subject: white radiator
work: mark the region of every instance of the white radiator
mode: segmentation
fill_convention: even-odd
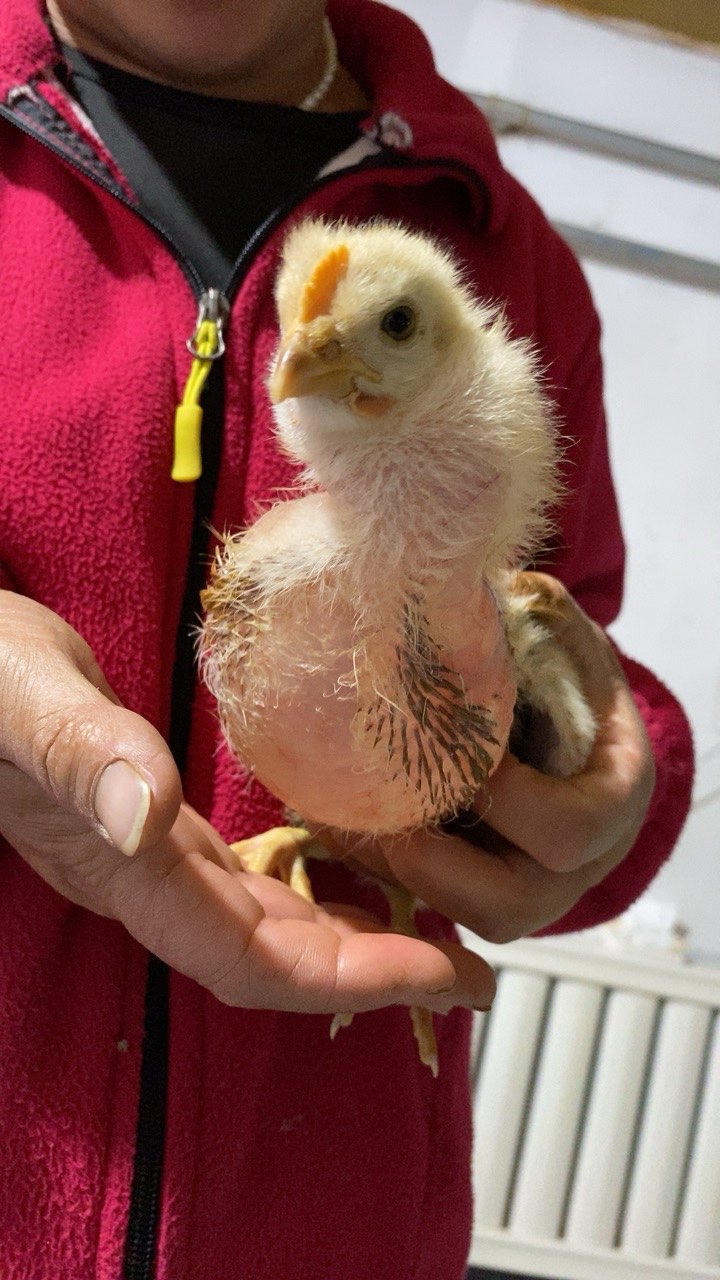
[[[478,948],[499,973],[497,998],[489,1015],[477,1015],[473,1072],[475,1141],[473,1163],[475,1218],[470,1264],[565,1280],[720,1280],[720,970],[696,968],[678,961],[621,957],[540,941],[525,941],[501,947],[482,944]]]

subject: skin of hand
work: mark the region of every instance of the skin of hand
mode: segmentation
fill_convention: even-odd
[[[462,836],[438,830],[427,830],[370,844],[342,840],[319,829],[316,834],[337,856],[364,866],[383,877],[401,883],[436,910],[492,942],[505,942],[537,931],[564,916],[587,890],[601,881],[630,851],[644,820],[655,785],[655,764],[645,727],[608,636],[575,603],[561,583],[547,574],[524,574],[529,584],[535,579],[556,602],[552,630],[577,663],[586,695],[597,718],[598,732],[585,770],[569,780],[547,776],[507,753],[473,807],[478,820],[469,822]]]
[[[488,1007],[494,994],[494,977],[486,964],[456,944],[433,945],[391,933],[354,908],[310,905],[279,881],[239,870],[235,857],[209,825],[182,800],[180,780],[167,744],[150,724],[118,703],[87,645],[71,627],[43,606],[10,592],[0,591],[0,832],[45,881],[74,903],[121,922],[148,949],[231,1005],[315,1012],[363,1011],[391,1004],[422,1004],[442,1013],[457,1005]]]

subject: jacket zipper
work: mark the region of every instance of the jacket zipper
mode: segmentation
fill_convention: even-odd
[[[186,277],[199,306],[195,329],[186,344],[193,359],[183,398],[176,411],[173,474],[177,480],[198,480],[184,596],[178,626],[172,684],[169,743],[181,775],[185,764],[190,726],[188,689],[194,682],[195,659],[191,634],[204,573],[202,549],[206,541],[219,463],[219,439],[213,463],[205,473],[201,462],[200,435],[203,413],[200,401],[211,368],[224,353],[223,327],[229,314],[230,304],[250,263],[268,234],[314,191],[321,189],[349,171],[344,169],[312,183],[272,213],[253,233],[240,255],[223,290],[207,289],[200,275],[161,223],[128,198],[121,188],[93,172],[35,130],[30,123],[1,103],[0,116],[123,204],[149,226],[168,247]],[[149,953],[135,1151],[122,1280],[153,1280],[155,1273],[165,1139],[169,1053],[169,967]],[[468,166],[441,158],[422,160],[385,151],[354,166],[355,171],[400,168],[443,168],[460,174],[487,195],[485,184]],[[222,385],[217,378],[209,384],[221,398]]]
[[[193,359],[181,402],[176,408],[174,424],[174,451],[171,478],[178,482],[197,481],[202,473],[201,436],[203,416],[201,398],[208,376],[214,364],[225,352],[224,329],[230,307],[224,294],[216,288],[211,288],[201,296],[195,330],[186,345]]]

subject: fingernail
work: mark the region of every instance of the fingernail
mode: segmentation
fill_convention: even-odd
[[[456,977],[444,985],[427,989],[426,994],[431,996],[444,995],[451,993],[455,988],[457,984],[457,979]]]
[[[132,856],[137,850],[149,810],[152,793],[147,783],[133,767],[124,760],[120,759],[113,762],[104,769],[96,786],[94,804],[96,817],[111,843],[128,856]]]

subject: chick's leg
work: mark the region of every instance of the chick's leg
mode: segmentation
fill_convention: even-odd
[[[246,871],[277,877],[309,902],[315,901],[311,884],[305,868],[305,859],[310,856],[327,860],[328,854],[321,844],[302,826],[274,827],[255,836],[234,843],[230,846]],[[351,1025],[354,1014],[338,1012],[334,1015],[330,1028],[330,1038],[334,1039],[339,1029]]]
[[[417,1006],[411,1006],[409,1012],[421,1062],[429,1067],[434,1077],[437,1078],[439,1069],[437,1044],[431,1010]],[[393,930],[412,937],[419,937],[415,922],[416,899],[409,891],[401,886],[381,884],[390,904],[390,925]]]
[[[382,881],[377,881],[378,885],[387,897],[390,908],[390,927],[396,932],[413,937],[419,937],[415,922],[415,898],[409,891],[400,886],[392,886]],[[413,1030],[421,1063],[429,1067],[435,1079],[439,1071],[437,1042],[435,1036],[432,1012],[419,1006],[412,1006],[409,1010]],[[339,1013],[334,1016],[329,1034],[333,1040],[339,1029],[349,1026],[353,1019],[353,1014]]]
[[[305,868],[305,860],[309,857],[326,860],[329,856],[323,845],[302,826],[274,827],[259,834],[235,843],[230,846],[246,870],[278,878],[308,901],[315,901],[310,881]],[[419,937],[415,923],[415,900],[412,894],[400,886],[393,886],[377,881],[390,902],[390,926],[394,931],[413,937]],[[438,1073],[438,1052],[431,1011],[414,1005],[409,1011],[421,1062],[429,1067],[436,1078]],[[341,1012],[334,1015],[330,1029],[330,1036],[333,1040],[339,1029],[350,1026],[354,1014]]]

